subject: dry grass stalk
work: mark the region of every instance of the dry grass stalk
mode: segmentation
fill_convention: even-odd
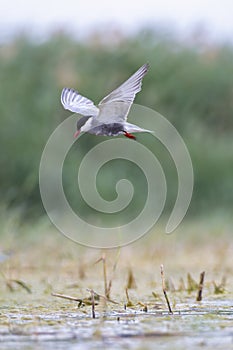
[[[106,258],[104,253],[101,258],[100,258],[94,263],[96,264],[102,261],[103,265],[103,270],[104,286],[104,292],[107,299],[108,292],[107,281],[106,263]]]
[[[128,272],[128,276],[127,287],[125,288],[130,289],[136,289],[137,287],[135,279],[131,268],[130,268]]]
[[[91,289],[87,289],[90,293],[91,294],[91,298],[92,304],[91,303],[92,307],[92,318],[95,319],[95,294],[93,290]]]
[[[128,290],[129,289],[125,288],[126,297],[127,299],[127,303],[125,304],[125,308],[128,307],[130,307],[134,305],[132,301],[131,301],[129,297]]]
[[[112,270],[112,274],[108,284],[106,296],[109,300],[110,298],[110,294],[112,286],[112,282],[113,278],[114,275],[116,270],[117,264],[119,260],[121,249],[119,248],[117,252],[116,259],[113,266]]]
[[[196,301],[201,301],[202,299],[202,292],[204,284],[205,271],[204,271],[200,273],[200,279],[198,292],[197,296]]]
[[[188,273],[187,276],[187,288],[188,292],[193,292],[191,291],[197,290],[198,286],[198,284],[192,277],[190,273]]]
[[[168,307],[169,313],[173,314],[173,312],[171,308],[169,300],[167,294],[165,285],[164,270],[162,263],[160,267],[161,268],[161,272],[162,286],[163,291],[166,302]]]
[[[103,266],[103,270],[104,284],[104,290],[106,298],[107,298],[107,293],[108,295],[107,290],[108,292],[107,282],[107,278],[106,263],[106,257],[104,253],[102,257]]]
[[[100,294],[91,289],[88,289],[86,290],[90,292],[91,290],[94,294],[95,295],[99,298],[101,298],[105,300],[106,301],[110,302],[114,304],[119,304],[119,303],[106,297],[106,296]]]
[[[26,283],[21,280],[15,279],[11,279],[7,278],[3,272],[3,271],[0,270],[0,274],[1,274],[4,280],[7,287],[10,291],[10,292],[14,292],[15,288],[14,290],[13,284],[15,284],[19,286],[25,290],[30,294],[32,293],[31,289]]]
[[[184,291],[185,290],[185,286],[184,279],[181,277],[179,280],[178,292],[179,291]]]
[[[73,301],[81,302],[82,304],[83,300],[84,299],[79,298],[66,295],[58,293],[51,293],[51,295],[57,297]]]
[[[214,281],[212,282],[214,287],[214,294],[221,294],[225,292],[226,282],[226,278],[227,277],[223,276],[220,284],[218,284]]]

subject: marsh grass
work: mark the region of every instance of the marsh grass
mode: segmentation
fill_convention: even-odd
[[[111,295],[113,299],[116,294],[122,294],[121,298],[117,297],[118,303],[125,298],[125,288],[130,289],[131,299],[135,295],[147,293],[152,296],[152,291],[161,296],[162,289],[161,285],[160,266],[162,262],[166,271],[165,289],[172,293],[185,293],[189,296],[196,294],[200,286],[198,280],[202,269],[206,270],[206,279],[203,292],[210,290],[212,295],[227,292],[228,286],[232,284],[231,277],[232,268],[231,259],[232,244],[231,235],[231,221],[222,223],[216,233],[213,232],[211,222],[198,220],[194,230],[195,221],[187,222],[171,235],[165,235],[162,225],[136,242],[119,250],[106,250],[102,256],[98,250],[83,247],[74,243],[62,235],[45,222],[38,222],[33,229],[27,224],[19,226],[15,225],[13,229],[6,224],[6,230],[3,234],[1,242],[2,250],[11,250],[11,255],[1,263],[2,279],[24,281],[31,286],[32,294],[35,292],[31,278],[46,288],[47,282],[56,292],[61,288],[60,292],[71,291],[77,289],[81,290],[89,288],[94,290],[108,298],[109,285],[111,285]],[[79,265],[82,265],[82,273],[80,277]]]

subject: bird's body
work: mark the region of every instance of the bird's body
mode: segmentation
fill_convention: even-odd
[[[143,132],[152,132],[149,130],[143,129],[133,124],[127,123],[127,117],[131,106],[134,100],[136,93],[141,90],[142,80],[148,69],[148,64],[145,64],[125,82],[119,87],[108,95],[99,103],[98,107],[90,100],[88,98],[84,97],[74,90],[69,88],[64,88],[61,95],[61,101],[64,107],[64,108],[76,113],[84,115],[77,123],[77,130],[74,137],[76,137],[82,132],[86,132],[91,134],[109,136],[117,136],[122,134],[130,138],[135,139],[135,136],[130,133]]]

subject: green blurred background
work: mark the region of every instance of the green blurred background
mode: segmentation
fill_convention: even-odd
[[[193,196],[188,216],[208,215],[218,212],[232,212],[233,192],[233,49],[230,44],[215,43],[198,45],[190,40],[182,40],[155,30],[146,29],[129,36],[120,35],[108,40],[102,40],[102,36],[97,34],[85,40],[72,39],[69,35],[61,31],[55,33],[45,40],[40,42],[33,41],[26,35],[21,35],[0,46],[0,101],[1,137],[0,174],[1,207],[10,211],[17,211],[22,221],[43,217],[45,213],[41,202],[38,181],[38,173],[41,154],[48,138],[55,128],[70,114],[61,107],[60,94],[64,86],[76,88],[85,96],[89,97],[96,103],[143,64],[149,62],[150,70],[144,81],[143,89],[136,99],[136,103],[155,109],[173,123],[183,138],[189,150],[193,163],[195,180]],[[164,149],[159,143],[149,144],[162,163],[167,177],[169,192],[165,212],[169,212],[175,200],[177,188],[177,180],[174,165]],[[129,165],[121,163],[115,165],[115,178],[128,177],[137,186],[137,199],[131,214],[127,212],[127,216],[136,214],[145,200],[144,186],[140,186],[139,181],[143,181],[143,176]],[[73,147],[70,158],[80,158],[91,146],[104,139],[85,134],[80,147]],[[100,190],[106,198],[111,200],[112,186],[112,173],[103,170]],[[69,189],[73,174],[69,164],[64,173],[64,182],[67,186],[67,197],[71,196],[73,188]],[[76,204],[83,216],[89,210],[81,200]],[[144,143],[151,143],[151,138],[144,136]],[[139,139],[143,140],[142,134]]]

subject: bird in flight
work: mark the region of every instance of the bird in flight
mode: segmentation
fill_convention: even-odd
[[[131,139],[137,139],[132,133],[143,132],[153,132],[149,130],[143,129],[136,125],[127,122],[127,118],[129,111],[137,93],[141,90],[142,80],[149,68],[149,64],[144,64],[127,80],[117,88],[101,100],[97,107],[94,105],[93,101],[83,96],[77,91],[71,88],[63,88],[61,95],[61,102],[64,108],[73,112],[83,115],[83,117],[77,121],[77,130],[74,135],[75,138],[82,132],[98,135],[113,136],[123,135]]]

